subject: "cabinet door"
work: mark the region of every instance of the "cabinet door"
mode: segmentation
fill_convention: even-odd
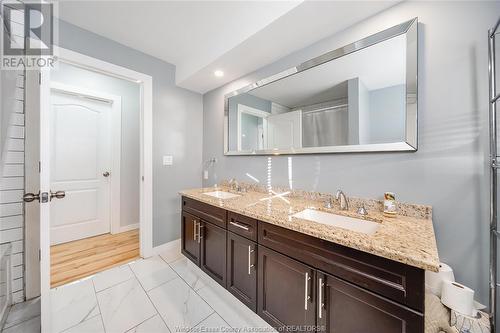
[[[227,242],[227,288],[231,293],[255,312],[257,308],[257,274],[256,270],[257,254],[257,247],[256,243],[243,237],[237,235],[228,231]]]
[[[313,325],[315,325],[316,320],[314,287],[315,289],[315,271],[310,267],[271,250],[265,247],[258,245],[258,314],[271,325],[276,328],[287,326],[297,332],[305,331],[310,332]]]
[[[188,213],[183,211],[182,213],[181,230],[181,252],[189,259],[199,266],[200,264],[200,240],[198,234],[200,226],[200,222],[198,218]]]
[[[336,333],[408,333],[424,333],[424,319],[422,314],[354,285],[332,276],[318,273],[317,290],[317,322],[321,332]]]
[[[200,233],[201,241],[201,263],[200,267],[215,280],[224,287],[226,286],[226,237],[227,231],[211,223],[202,220]]]

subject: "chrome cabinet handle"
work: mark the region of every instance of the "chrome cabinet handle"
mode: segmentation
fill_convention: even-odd
[[[242,229],[246,231],[249,231],[249,228],[246,226],[236,222],[230,221],[229,223],[234,226]]]
[[[308,310],[308,303],[310,299],[309,292],[309,281],[310,279],[309,274],[307,271],[305,274],[305,295],[304,306],[305,310]]]
[[[197,221],[195,220],[193,220],[193,226],[194,224],[193,231],[193,240],[196,241],[197,241]]]
[[[201,237],[202,239],[201,232],[201,231],[203,227],[201,224],[201,222],[198,222],[198,243],[201,243]]]
[[[324,306],[323,299],[323,286],[324,286],[322,278],[319,278],[319,282],[318,297],[318,315],[321,320],[322,316],[322,311]]]
[[[252,251],[252,247],[250,244],[248,247],[248,275],[251,275],[251,268],[255,266],[252,264],[251,263],[251,255],[254,251],[253,249]]]

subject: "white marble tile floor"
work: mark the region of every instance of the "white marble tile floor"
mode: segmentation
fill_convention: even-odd
[[[245,328],[252,329],[258,328],[260,332],[275,332],[270,326],[197,267],[181,255],[178,248],[151,258],[138,260],[131,263],[102,272],[88,278],[55,288],[51,290],[51,315],[52,333],[165,333],[188,332],[236,332]],[[40,333],[40,314],[39,299],[12,308],[3,332],[8,333]]]

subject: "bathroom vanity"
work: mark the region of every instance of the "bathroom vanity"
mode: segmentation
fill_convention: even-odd
[[[308,208],[335,216],[359,218],[355,211],[338,211],[334,208],[324,210],[322,196],[307,199],[299,196],[276,197],[263,192],[249,191],[222,199],[221,194],[231,192],[227,189],[213,196],[213,188],[182,191],[182,253],[222,286],[274,327],[292,326],[297,331],[309,331],[316,325],[321,332],[408,333],[424,332],[424,269],[437,271],[439,263],[432,224],[430,207],[409,205],[402,209],[411,216],[400,216],[393,219],[385,218],[371,206],[368,216],[361,218],[380,224],[375,231],[354,231],[333,225],[311,221],[293,215]]]

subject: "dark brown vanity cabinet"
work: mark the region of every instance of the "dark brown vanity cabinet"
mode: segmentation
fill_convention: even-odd
[[[182,253],[251,309],[255,311],[272,326],[285,331],[316,331],[332,333],[424,333],[424,270],[337,244],[238,214],[188,198],[183,198],[182,227]]]
[[[183,211],[181,221],[181,251],[186,257],[192,261],[197,265],[201,264],[200,263],[200,241],[198,238],[198,234],[201,222],[199,218],[198,218],[193,215]]]
[[[208,222],[203,221],[200,230],[200,237],[201,253],[200,266],[203,271],[209,275],[220,284],[225,287],[226,285],[226,239],[227,231],[215,225]]]
[[[181,242],[181,252],[198,266],[206,273],[221,285],[226,287],[226,244],[227,232],[225,224],[226,222],[226,211],[188,198],[183,198],[182,205],[183,209],[182,213]]]
[[[323,332],[338,333],[380,332],[389,333],[423,333],[423,315],[417,312],[357,286],[330,275],[317,272],[317,324]]]
[[[258,314],[274,327],[283,327],[287,326],[293,329],[293,331],[311,331],[311,327],[315,326],[316,322],[315,311],[315,270],[310,267],[267,248],[259,245],[258,268]]]
[[[227,238],[227,289],[242,302],[255,312],[257,311],[257,243],[228,231]]]

